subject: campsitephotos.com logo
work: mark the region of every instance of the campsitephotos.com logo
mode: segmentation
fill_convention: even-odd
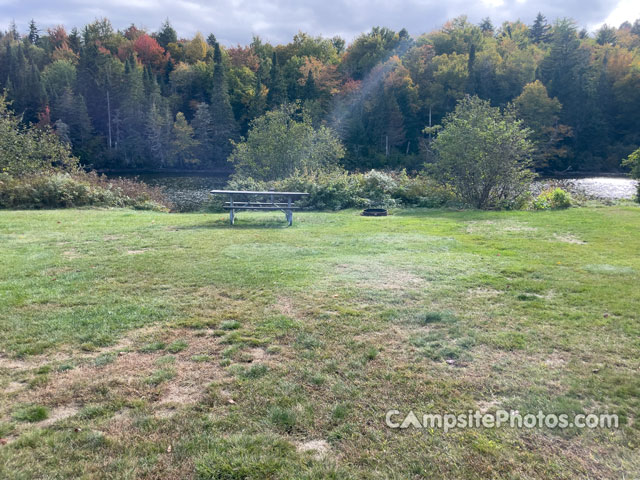
[[[541,412],[521,414],[518,410],[499,410],[491,413],[469,410],[465,413],[424,414],[420,416],[411,411],[404,413],[396,409],[386,411],[385,420],[386,426],[393,429],[405,429],[409,428],[422,429],[438,429],[447,432],[454,429],[465,429],[484,428],[488,429],[499,428],[536,429],[546,428],[550,429],[585,428],[592,429],[601,428],[616,429],[619,425],[619,420],[617,414],[558,414]]]

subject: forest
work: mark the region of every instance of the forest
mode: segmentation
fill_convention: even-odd
[[[255,119],[283,105],[298,102],[316,127],[332,128],[345,146],[344,165],[348,170],[387,169],[419,170],[430,157],[430,144],[442,120],[464,97],[475,95],[495,106],[512,110],[530,130],[530,138],[535,141],[534,163],[536,171],[548,173],[621,171],[621,161],[640,145],[640,20],[615,27],[604,25],[595,33],[579,30],[571,19],[559,19],[550,24],[541,13],[528,24],[520,20],[496,26],[487,18],[476,26],[464,16],[453,19],[436,31],[416,36],[378,26],[354,39],[349,45],[341,37],[325,38],[298,32],[287,45],[273,45],[255,36],[249,45],[223,46],[212,33],[198,33],[191,39],[180,38],[168,19],[153,33],[134,26],[116,31],[108,19],[99,19],[79,29],[60,26],[44,30],[33,20],[28,32],[19,32],[14,24],[0,34],[0,89],[24,123],[50,129],[70,146],[83,165],[100,170],[199,170],[229,172],[233,166],[227,160],[235,145],[246,135]]]

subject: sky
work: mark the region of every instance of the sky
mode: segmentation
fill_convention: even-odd
[[[579,27],[594,31],[604,23],[616,26],[626,20],[632,22],[640,17],[640,0],[377,0],[105,0],[97,1],[75,0],[0,0],[0,28],[6,28],[13,19],[22,33],[27,30],[29,21],[33,18],[42,30],[62,23],[69,31],[73,26],[81,27],[97,18],[108,17],[116,28],[123,29],[133,23],[150,31],[156,31],[167,16],[180,37],[191,38],[198,30],[206,36],[212,32],[224,45],[249,44],[254,34],[271,43],[287,43],[299,31],[327,37],[339,35],[349,41],[374,26],[386,26],[397,31],[404,27],[414,36],[437,29],[449,19],[465,14],[475,23],[488,16],[497,27],[505,20],[520,20],[530,25],[539,10],[551,21],[557,18],[568,17],[575,19]]]

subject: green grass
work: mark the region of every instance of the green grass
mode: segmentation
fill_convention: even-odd
[[[120,210],[1,211],[0,222],[0,434],[8,443],[0,447],[0,478],[388,479],[421,478],[512,479],[635,478],[640,476],[640,355],[640,207],[617,206],[534,212],[403,210],[384,218],[361,217],[358,212],[296,214],[294,228],[285,228],[278,214],[242,213],[232,229],[222,214],[169,214]],[[538,413],[617,413],[622,421],[619,429],[554,430],[476,429],[444,431],[392,430],[383,424],[387,409],[424,414],[499,409]]]
[[[49,412],[47,408],[43,406],[37,405],[24,405],[18,407],[14,412],[12,416],[14,420],[25,422],[38,422],[47,419],[49,416]]]

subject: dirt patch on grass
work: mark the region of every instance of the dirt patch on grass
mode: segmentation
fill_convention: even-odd
[[[52,425],[57,422],[64,419],[71,417],[77,414],[79,410],[78,406],[72,405],[66,405],[53,409],[50,413],[48,418],[37,424],[41,427],[46,427]]]
[[[24,360],[11,358],[0,356],[0,369],[15,370],[19,370],[31,368],[35,363]]]
[[[311,452],[315,460],[320,460],[326,457],[330,452],[331,448],[327,441],[323,440],[313,440],[302,443],[296,444],[296,450],[299,452]]]
[[[562,355],[556,352],[552,352],[554,353],[549,354],[547,358],[544,360],[544,364],[549,367],[554,368],[563,368],[567,363],[567,359]]]
[[[15,358],[4,356],[0,356],[0,370],[7,370],[11,372],[17,372],[25,370],[29,370],[53,363],[65,361],[69,359],[69,355],[63,352],[56,352],[42,355],[35,355],[22,358]],[[32,304],[26,306],[25,310],[35,309],[44,307],[51,308],[51,304]]]
[[[7,385],[3,387],[3,393],[6,394],[10,394],[18,392],[22,390],[25,386],[25,384],[19,382],[11,381],[7,384]]]
[[[495,411],[500,408],[504,400],[503,398],[490,398],[492,399],[478,401],[477,404],[478,410],[482,413],[490,412]]]
[[[50,373],[49,379],[45,384],[26,391],[21,391],[15,401],[39,403],[54,408],[68,408],[75,403],[81,405],[103,401],[110,398],[144,399],[156,404],[192,404],[199,400],[207,385],[223,375],[223,369],[214,361],[220,358],[223,347],[216,336],[189,329],[166,330],[146,328],[144,332],[134,332],[115,346],[103,349],[91,356],[85,356],[76,361],[81,364],[68,371]],[[158,350],[148,352],[132,350],[150,338],[161,339]],[[205,354],[212,358],[211,362],[193,362],[190,357]],[[171,352],[171,345],[178,340],[187,345],[179,351]],[[166,378],[154,379],[154,374],[164,370],[172,372]]]
[[[474,288],[468,290],[468,298],[484,298],[486,299],[495,298],[501,295],[503,292],[495,289],[486,287],[487,288]]]
[[[78,252],[77,250],[73,249],[65,251],[62,254],[64,258],[69,259],[69,260],[81,258],[83,255]]]
[[[276,310],[280,313],[290,318],[298,318],[297,310],[292,299],[289,297],[279,296],[276,301],[275,306]]]
[[[557,241],[572,244],[584,245],[588,243],[571,234],[560,234],[554,233],[553,237]]]

